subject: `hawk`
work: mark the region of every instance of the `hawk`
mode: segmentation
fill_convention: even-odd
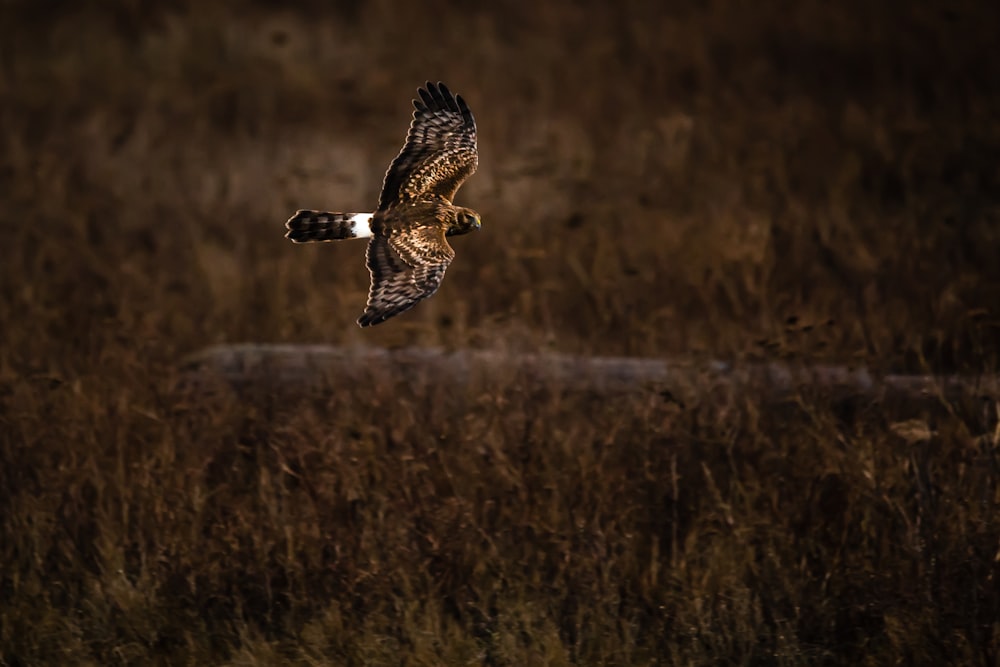
[[[371,282],[366,309],[357,321],[361,328],[378,324],[409,309],[436,292],[455,254],[445,237],[465,234],[481,227],[481,216],[471,209],[453,205],[452,200],[460,186],[477,169],[478,157],[475,120],[463,97],[453,95],[444,84],[427,82],[413,102],[415,108],[404,146],[388,167],[376,210],[372,213],[343,213],[300,209],[286,223],[286,237],[295,243],[321,242],[355,238],[369,238],[366,255]]]

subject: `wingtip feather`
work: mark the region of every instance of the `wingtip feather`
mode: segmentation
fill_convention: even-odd
[[[356,321],[360,328],[367,328],[384,322],[396,313],[392,313],[388,314],[384,312],[374,311],[366,309],[364,313]]]
[[[444,109],[465,114],[468,108],[460,96],[455,96],[443,82],[434,83],[428,80],[418,91],[419,99],[413,99],[414,108],[419,112],[435,109]]]

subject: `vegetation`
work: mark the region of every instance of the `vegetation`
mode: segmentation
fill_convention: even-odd
[[[144,3],[116,0],[104,3],[8,2],[0,6],[0,225],[0,664],[748,664],[996,664],[1000,657],[1000,440],[995,407],[970,400],[924,407],[835,403],[819,394],[776,406],[755,395],[714,396],[683,407],[658,394],[598,400],[557,386],[533,388],[514,373],[469,387],[405,385],[390,376],[289,402],[276,395],[209,395],[177,389],[179,359],[211,343],[247,341],[462,347],[597,354],[822,360],[896,371],[994,373],[1000,348],[1000,61],[995,56],[996,3],[645,2],[355,3]],[[483,231],[453,240],[458,255],[438,296],[386,324],[364,332],[354,325],[368,290],[362,243],[293,246],[282,239],[284,219],[299,206],[369,210],[406,127],[411,96],[425,79],[442,80],[468,100],[480,126],[481,167],[457,197],[483,214]]]

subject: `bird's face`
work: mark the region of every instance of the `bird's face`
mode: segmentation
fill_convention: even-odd
[[[481,219],[478,213],[466,208],[459,208],[456,213],[454,221],[448,230],[447,236],[465,234],[480,229],[481,225]]]

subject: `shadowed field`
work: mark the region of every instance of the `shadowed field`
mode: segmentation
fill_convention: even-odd
[[[682,405],[657,392],[609,398],[531,383],[512,369],[471,390],[392,376],[284,404],[271,396],[178,391],[178,361],[209,344],[245,341],[640,356],[864,364],[878,372],[997,373],[1000,333],[1000,61],[992,55],[1000,11],[989,3],[641,3],[555,2],[301,3],[279,10],[266,3],[114,2],[97,4],[7,2],[0,14],[0,664],[829,664],[996,664],[1000,657],[1000,440],[995,407],[972,397],[920,407],[837,400],[812,391],[777,407],[740,392]],[[428,79],[444,81],[470,103],[479,124],[480,168],[456,199],[483,214],[483,230],[453,240],[457,255],[438,295],[371,331],[355,327],[369,285],[362,242],[295,247],[283,239],[283,221],[298,207],[369,211],[404,135],[416,87]]]

